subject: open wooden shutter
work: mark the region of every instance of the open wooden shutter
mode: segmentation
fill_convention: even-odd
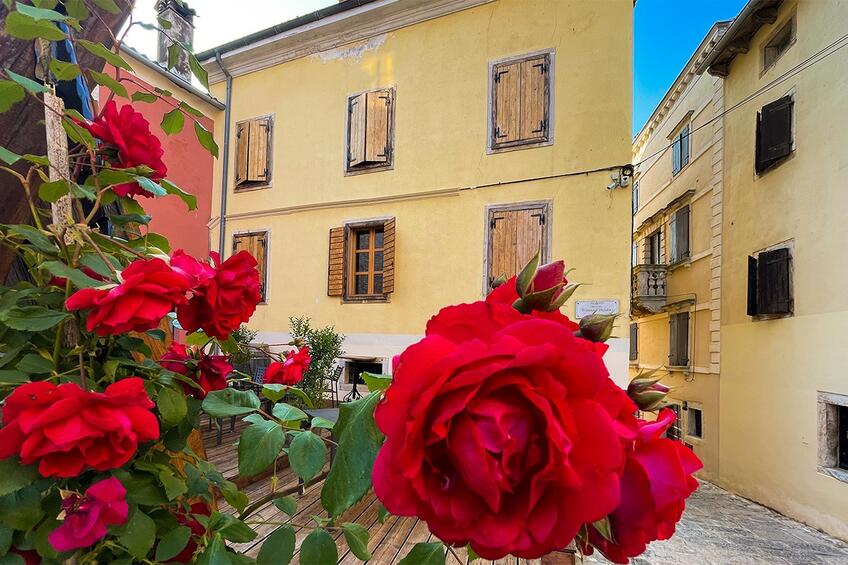
[[[366,158],[365,152],[366,148],[366,94],[364,93],[350,98],[348,102],[348,166],[350,167],[358,165],[364,162]]]
[[[520,140],[520,85],[521,61],[494,66],[493,70],[494,92],[494,120],[493,145],[512,142]]]
[[[339,227],[330,229],[329,236],[328,284],[327,289],[328,296],[343,296],[345,283],[345,235],[346,231],[344,227]]]
[[[390,121],[389,117],[391,102],[391,90],[387,89],[366,93],[366,106],[365,162],[384,163],[388,161],[390,148],[389,137],[389,129]]]
[[[269,177],[268,157],[269,141],[271,126],[270,118],[259,118],[250,121],[249,136],[249,142],[247,172],[247,180],[251,182],[266,182]]]
[[[752,256],[748,256],[748,270],[747,293],[747,315],[752,316],[758,316],[758,286],[757,282],[758,266],[758,259]]]
[[[396,226],[395,217],[385,221],[383,227],[383,294],[390,294],[394,292],[395,284],[395,238]]]
[[[521,88],[520,106],[521,110],[520,129],[520,140],[526,140],[542,139],[547,136],[548,122],[547,116],[548,82],[549,75],[547,57],[539,57],[520,62]]]
[[[792,302],[790,276],[791,262],[789,248],[780,248],[760,253],[758,260],[758,271],[757,275],[758,285],[757,301],[759,314],[787,314],[792,312]]]
[[[776,161],[790,154],[792,150],[792,123],[793,101],[791,96],[785,96],[761,108],[762,112],[758,115],[757,156],[757,172],[761,172],[767,168]]]
[[[236,125],[236,162],[235,167],[236,171],[236,175],[235,186],[247,181],[248,159],[249,129],[249,122],[241,122]]]

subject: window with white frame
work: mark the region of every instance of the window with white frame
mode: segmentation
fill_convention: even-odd
[[[690,156],[690,126],[688,123],[679,129],[672,139],[672,172],[674,176],[678,173],[688,164]]]

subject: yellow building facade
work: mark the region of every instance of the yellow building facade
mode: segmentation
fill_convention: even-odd
[[[218,146],[229,146],[217,165],[211,229],[213,242],[223,233],[225,255],[244,248],[259,256],[264,272],[264,299],[250,323],[265,343],[285,342],[289,316],[309,316],[316,325],[333,325],[346,336],[344,351],[391,367],[391,357],[422,336],[426,321],[444,305],[481,299],[497,275],[512,275],[540,246],[545,259],[565,258],[575,280],[592,284],[581,288],[566,306],[569,315],[611,308],[626,316],[629,304],[630,189],[621,166],[630,163],[632,0],[598,2],[526,0],[401,0],[390,2],[343,3],[198,55],[209,74],[213,96],[230,100],[230,119],[215,119]],[[626,380],[628,343],[626,322],[621,323],[606,359],[620,382]],[[221,187],[227,192],[222,215]]]

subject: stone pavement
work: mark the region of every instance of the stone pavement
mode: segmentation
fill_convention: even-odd
[[[669,540],[650,543],[646,553],[630,562],[636,565],[799,565],[817,564],[848,565],[848,544],[842,542],[757,504],[732,494],[710,483],[704,481],[687,503],[687,508],[674,536]],[[597,554],[584,559],[587,564],[606,564],[610,563]]]

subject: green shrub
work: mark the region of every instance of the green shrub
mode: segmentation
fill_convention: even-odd
[[[343,334],[337,333],[332,325],[318,329],[311,327],[310,318],[305,317],[289,318],[292,337],[303,341],[305,345],[309,347],[311,359],[310,369],[305,373],[303,380],[299,385],[313,401],[316,406],[320,406],[323,395],[321,382],[324,375],[328,375],[333,371],[335,360],[344,353],[341,347],[345,338]]]

